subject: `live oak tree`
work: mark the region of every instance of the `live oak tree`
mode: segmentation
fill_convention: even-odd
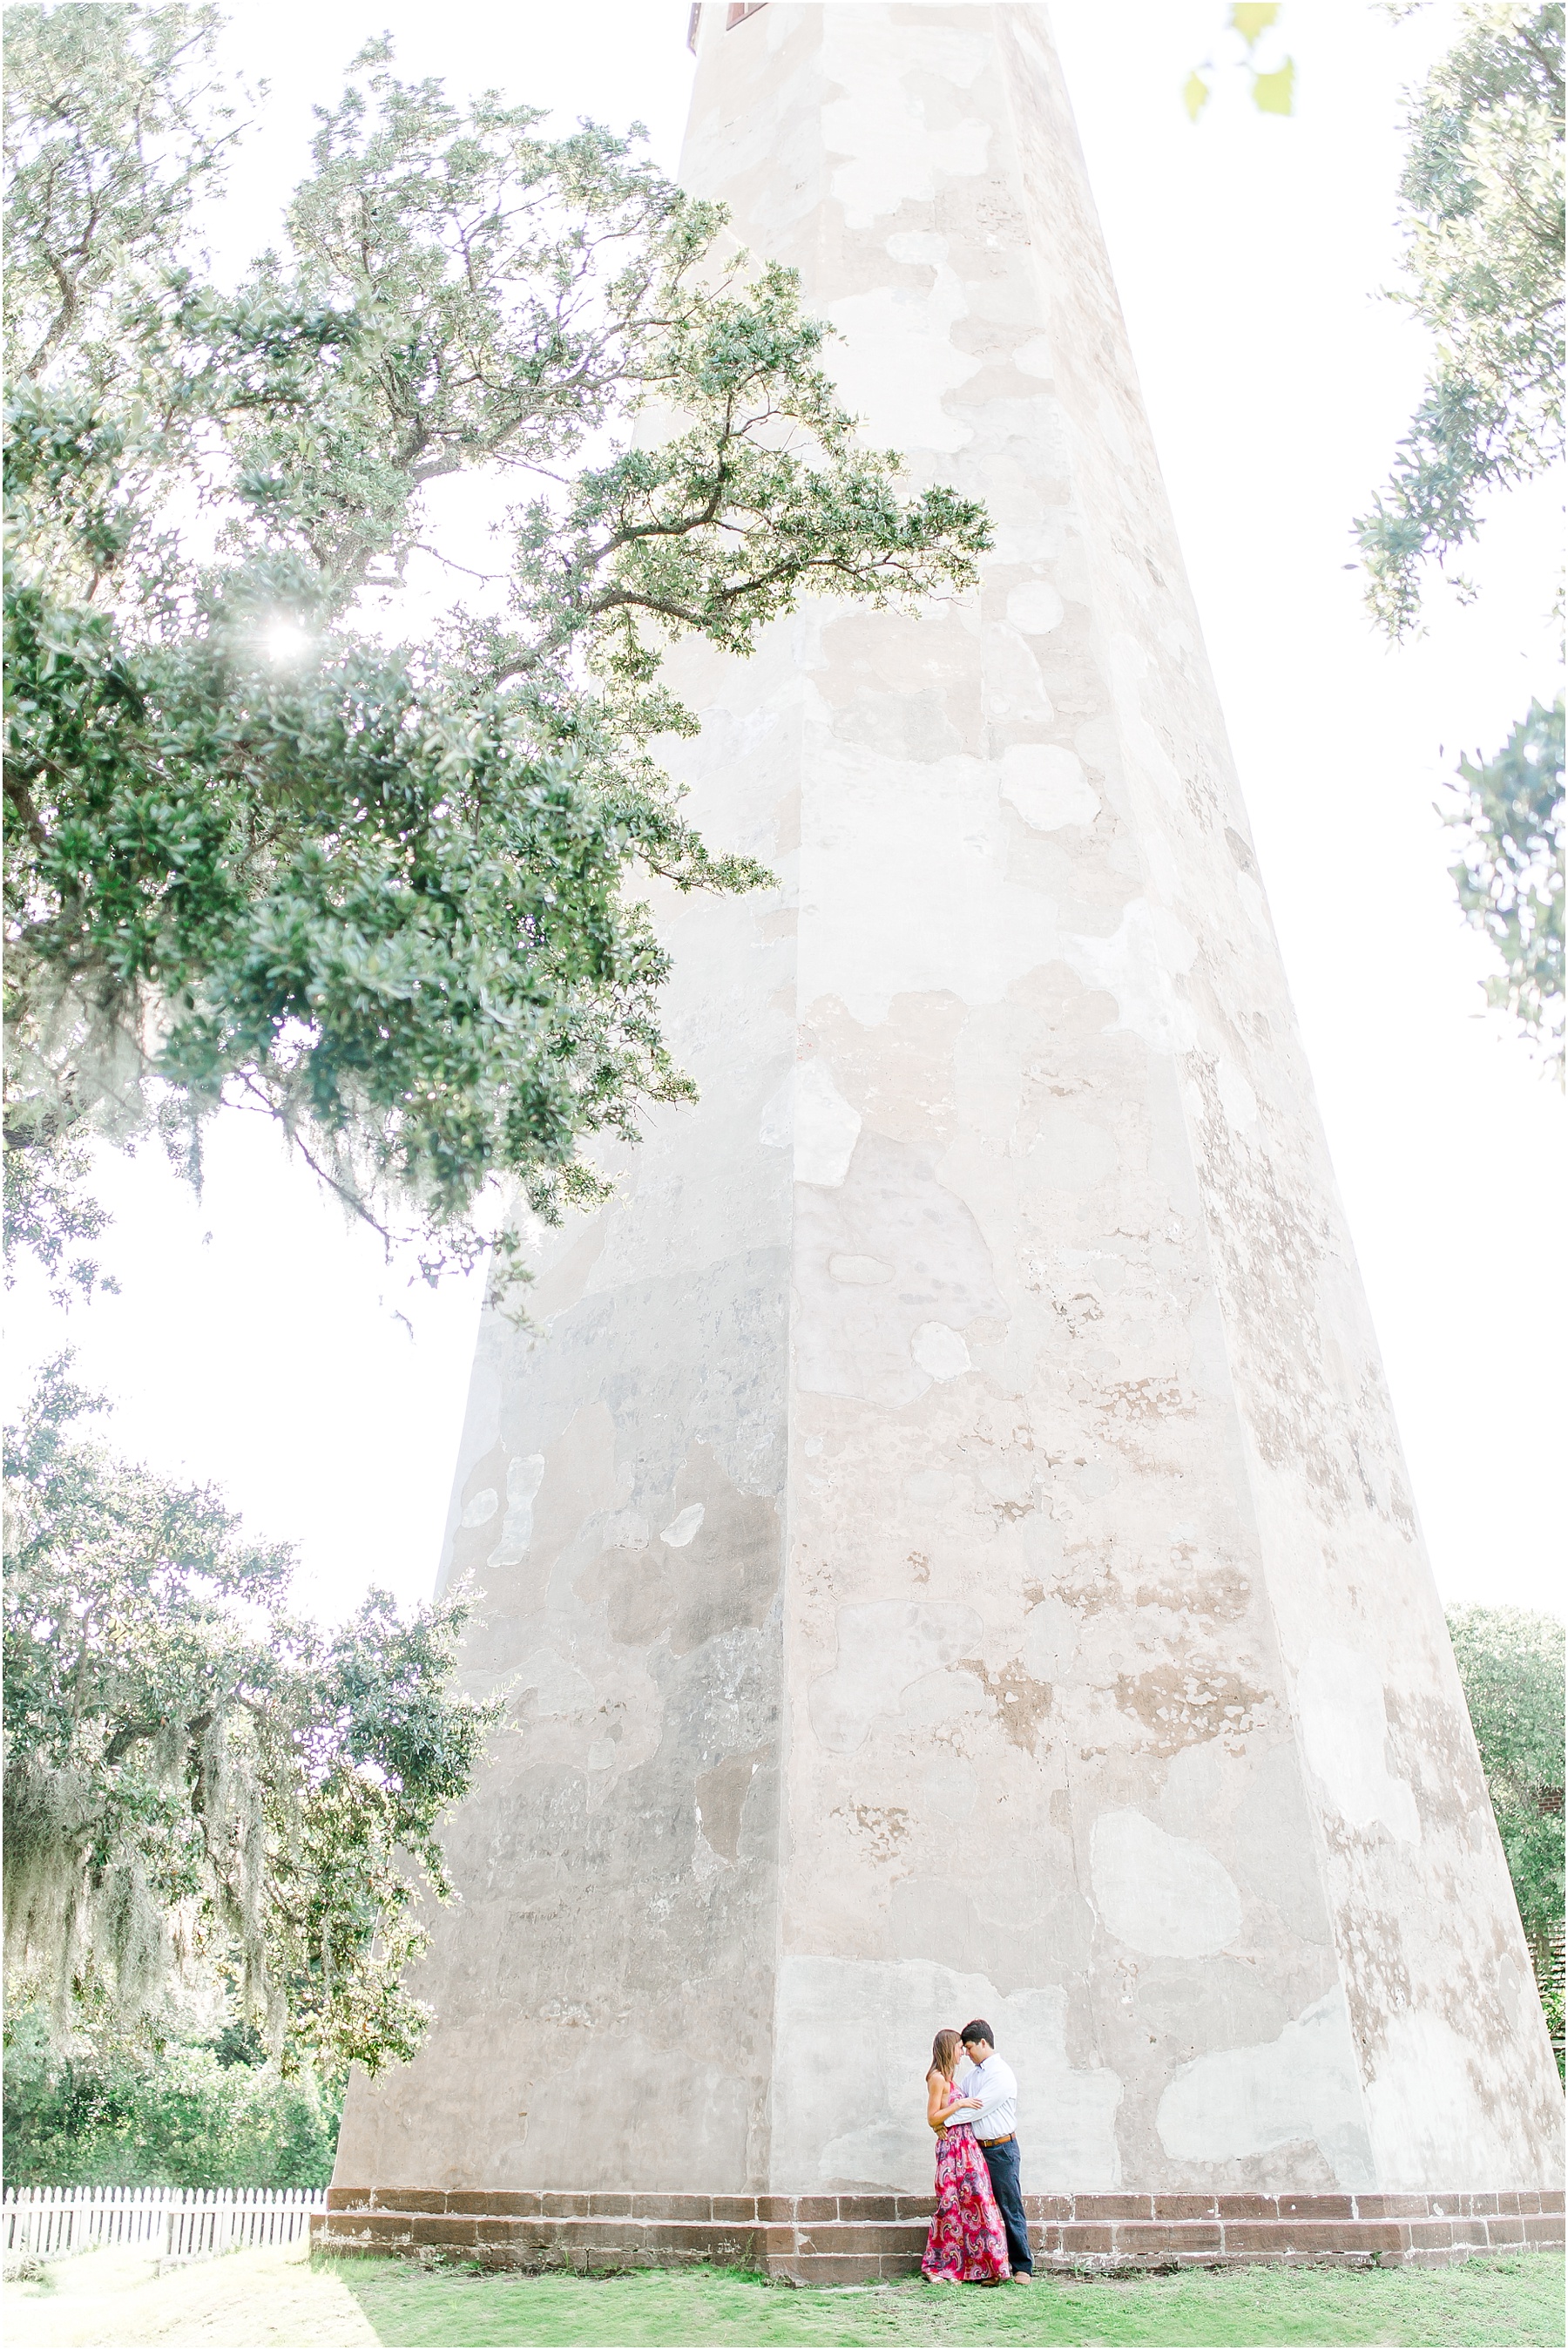
[[[474,1704],[452,1687],[464,1603],[452,1596],[400,1619],[388,1595],[373,1591],[349,1622],[327,1634],[288,1612],[288,1551],[244,1540],[238,1522],[211,1490],[182,1486],[118,1460],[77,1424],[96,1408],[54,1363],[6,1444],[7,1603],[4,1646],[5,1972],[11,2004],[45,2011],[112,2056],[162,2031],[175,1993],[226,1982],[236,2026],[254,2022],[275,2058],[337,2074],[355,2058],[372,2070],[413,2053],[429,2015],[399,1978],[423,1943],[414,1909],[421,1882],[440,1898],[449,1891],[436,1830],[442,1814],[466,1791],[497,1707]]]
[[[1430,572],[1448,573],[1462,597],[1474,591],[1450,563],[1478,536],[1490,498],[1545,473],[1563,454],[1563,11],[1561,0],[1473,0],[1461,10],[1461,36],[1418,91],[1408,125],[1410,142],[1400,190],[1407,234],[1405,286],[1394,297],[1411,309],[1433,338],[1428,380],[1384,489],[1356,525],[1374,617],[1396,640],[1417,628]],[[1496,944],[1503,968],[1488,985],[1490,1000],[1509,1010],[1542,1059],[1561,1069],[1563,1035],[1563,717],[1561,699],[1552,710],[1535,702],[1495,756],[1463,763],[1449,820],[1459,828],[1462,854],[1452,870],[1465,915]]]
[[[821,363],[826,328],[802,315],[794,276],[739,253],[722,213],[666,182],[629,140],[590,124],[552,140],[533,108],[396,79],[384,42],[369,45],[320,127],[281,241],[230,291],[204,276],[196,232],[235,128],[204,64],[217,18],[209,7],[64,5],[7,11],[8,409],[6,1164],[16,1217],[66,1283],[91,1283],[91,1215],[75,1182],[91,1136],[133,1137],[155,1120],[195,1165],[202,1122],[223,1102],[268,1112],[357,1213],[420,1234],[429,1269],[473,1256],[504,1225],[509,1191],[546,1214],[599,1193],[585,1143],[691,1091],[659,1028],[666,958],[639,891],[650,875],[677,889],[746,889],[766,878],[748,857],[710,849],[683,817],[657,746],[698,723],[660,677],[668,646],[691,636],[740,655],[805,593],[899,600],[967,585],[988,538],[983,510],[941,485],[903,494],[894,456],[860,448]],[[440,546],[439,485],[477,474],[494,504],[494,557],[475,580]],[[452,583],[441,620],[406,644],[389,633],[399,594],[433,559]]]
[[[1533,479],[1563,453],[1563,11],[1561,0],[1471,0],[1461,9],[1461,37],[1426,78],[1407,123],[1410,143],[1399,188],[1407,233],[1406,286],[1391,297],[1411,310],[1434,338],[1429,378],[1383,493],[1356,525],[1369,577],[1368,600],[1378,620],[1396,637],[1417,624],[1427,567],[1442,568],[1479,535],[1487,494]]]

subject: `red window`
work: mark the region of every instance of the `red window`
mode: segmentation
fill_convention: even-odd
[[[726,12],[725,30],[732,29],[752,15],[759,12],[766,0],[732,0]],[[691,10],[686,45],[695,54],[697,45],[697,37],[701,10],[701,0],[696,0]]]

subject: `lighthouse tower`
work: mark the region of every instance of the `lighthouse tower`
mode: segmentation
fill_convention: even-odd
[[[709,840],[765,860],[776,892],[663,904],[672,1040],[702,1100],[654,1117],[608,1207],[545,1238],[525,1329],[483,1327],[443,1572],[473,1571],[484,1595],[467,1652],[474,1685],[512,1690],[511,1721],[448,1839],[462,1906],[437,1914],[417,1985],[437,2019],[417,2062],[350,2089],[327,2238],[341,2246],[439,2241],[512,2261],[753,2256],[795,2275],[884,2274],[918,2258],[932,2163],[921,2083],[934,2031],[983,2014],[1022,2083],[1018,2137],[1042,2258],[1262,2258],[1301,2251],[1425,2254],[1560,2234],[1560,2090],[1064,89],[1041,5],[773,4],[701,7],[685,183],[728,203],[745,244],[797,268],[867,439],[987,504],[996,534],[976,593],[908,616],[835,604],[776,623],[747,662],[683,646],[678,683],[704,722],[679,764]]]

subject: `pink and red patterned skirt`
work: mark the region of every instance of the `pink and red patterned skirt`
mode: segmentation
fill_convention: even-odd
[[[981,2282],[1007,2279],[1010,2272],[1005,2229],[995,2200],[985,2159],[971,2128],[962,2125],[950,2127],[938,2137],[936,2155],[937,2210],[932,2220],[921,2265],[924,2277],[932,2282]]]

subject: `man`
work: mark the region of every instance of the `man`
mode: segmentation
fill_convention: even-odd
[[[995,2054],[992,2028],[986,2021],[977,2018],[963,2027],[961,2036],[971,2066],[957,2085],[961,2095],[978,2100],[978,2109],[968,2116],[985,2158],[996,2202],[1005,2227],[1012,2279],[1017,2282],[1033,2282],[1033,2262],[1020,2187],[1020,2157],[1015,2129],[1017,2081],[1010,2066]]]

